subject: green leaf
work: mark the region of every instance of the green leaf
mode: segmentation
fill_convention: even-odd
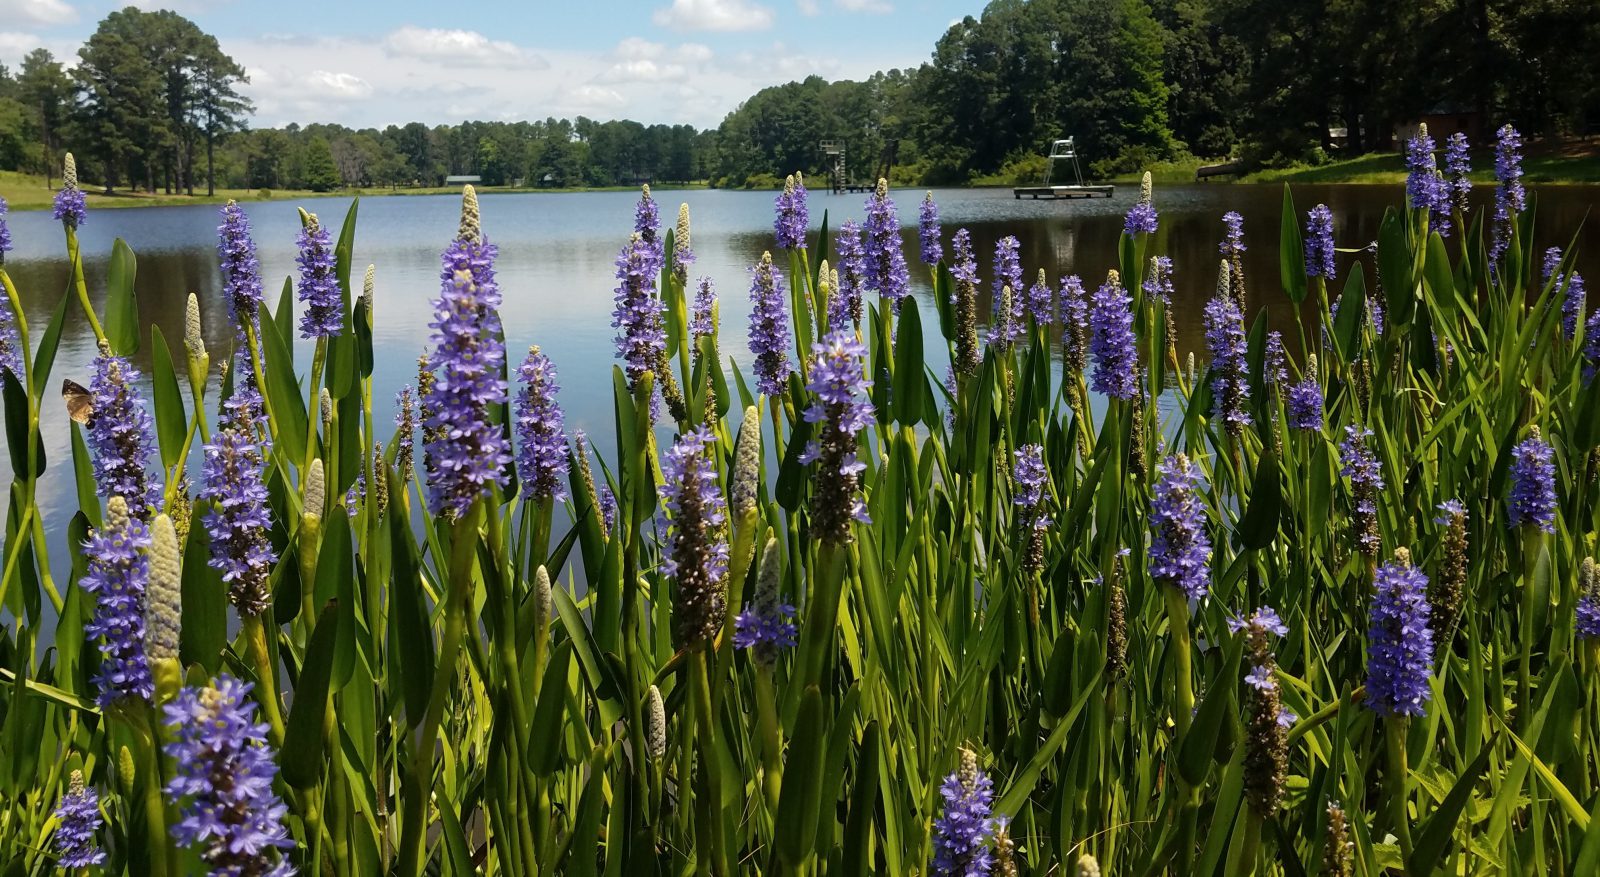
[[[1236,713],[1234,690],[1242,654],[1242,638],[1236,637],[1227,647],[1226,658],[1213,677],[1208,693],[1202,701],[1183,742],[1178,759],[1179,775],[1191,786],[1198,786],[1205,778],[1208,764],[1216,753],[1217,741],[1221,738],[1223,722]]]
[[[1441,866],[1464,809],[1471,799],[1473,790],[1482,778],[1490,756],[1495,748],[1496,736],[1492,733],[1470,765],[1459,774],[1449,793],[1417,834],[1412,853],[1407,862],[1406,872],[1410,874],[1433,874]]]
[[[263,311],[260,323],[261,331],[260,345],[262,349],[264,390],[270,397],[277,430],[273,437],[291,461],[299,461],[305,458],[307,430],[307,410],[300,386],[293,370],[293,360],[289,345],[272,319]]]
[[[163,468],[170,469],[177,463],[188,433],[187,418],[169,347],[159,326],[151,325],[152,387],[155,419]]]
[[[404,702],[407,727],[414,728],[420,723],[429,700],[434,669],[434,643],[425,603],[424,589],[406,502],[390,501],[388,515],[392,570],[388,593],[392,609],[390,652],[398,655],[400,681]],[[408,484],[400,478],[397,469],[390,469],[390,497],[403,497]]]
[[[907,298],[902,306],[896,344],[892,402],[895,418],[902,425],[913,426],[923,419],[928,393],[925,386],[923,338],[919,309],[914,298]]]
[[[1283,190],[1283,202],[1280,232],[1279,264],[1282,286],[1289,299],[1298,306],[1307,295],[1307,282],[1304,259],[1304,246],[1297,214],[1289,185],[1285,183]]]
[[[811,856],[816,840],[816,827],[821,795],[821,779],[826,738],[826,722],[821,694],[816,685],[807,686],[802,699],[798,718],[786,756],[777,812],[774,842],[783,861],[796,871]]]
[[[1281,509],[1282,492],[1278,458],[1269,443],[1259,457],[1246,513],[1239,523],[1237,530],[1241,543],[1247,548],[1260,550],[1268,547],[1276,537]]]
[[[210,536],[204,525],[204,517],[210,510],[208,501],[196,500],[191,513],[191,521],[184,552],[181,590],[182,622],[180,630],[180,659],[185,665],[197,664],[204,668],[207,675],[213,675],[222,668],[224,650],[227,644],[228,618],[227,589],[217,571],[209,566],[210,550]]]
[[[528,747],[528,766],[538,777],[550,777],[560,765],[563,749],[561,745],[568,692],[569,667],[573,653],[573,642],[567,639],[557,646],[546,666],[531,723],[529,740],[543,741],[538,745]]]
[[[284,780],[296,788],[307,789],[315,784],[323,772],[325,760],[324,724],[329,704],[328,692],[338,638],[339,608],[337,600],[327,602],[320,613],[310,638],[295,686],[293,706],[288,718],[281,755],[281,767]]]
[[[0,378],[3,382],[0,392],[3,396],[4,418],[11,467],[17,478],[25,480],[42,472],[46,464],[42,436],[35,436],[35,466],[30,469],[28,457],[30,422],[28,396],[14,374],[9,369],[0,371]]]
[[[69,303],[73,298],[63,294],[43,334],[39,337],[34,354],[33,378],[42,393],[49,384],[50,376],[57,353]]]
[[[866,725],[859,751],[849,812],[847,816],[843,846],[843,874],[847,877],[864,877],[872,873],[871,848],[873,819],[879,795],[881,754],[879,721],[873,720]]]
[[[349,517],[336,511],[322,521],[322,538],[317,554],[314,592],[317,602],[341,604],[340,625],[335,643],[333,680],[335,687],[342,687],[351,677],[356,656],[354,621],[355,600],[352,586],[355,581],[355,574]]]
[[[114,242],[107,277],[107,294],[104,332],[114,354],[121,356],[130,356],[138,351],[141,335],[135,290],[136,260],[132,249],[119,237]]]

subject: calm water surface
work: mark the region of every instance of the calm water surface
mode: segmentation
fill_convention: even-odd
[[[540,345],[559,368],[568,426],[589,432],[602,454],[611,457],[612,308],[614,259],[631,231],[635,193],[485,195],[482,226],[501,250],[497,268],[505,300],[502,312],[513,369],[530,343]],[[190,291],[199,295],[214,372],[234,336],[222,297],[215,250],[217,206],[108,209],[94,212],[80,233],[91,297],[102,303],[106,267],[114,238],[124,238],[138,255],[137,292],[142,319],[160,326],[181,366],[184,307]],[[438,293],[438,255],[456,231],[460,198],[450,196],[372,198],[362,203],[355,245],[355,278],[368,263],[377,264],[374,400],[380,411],[391,410],[394,393],[415,379],[417,358],[427,345],[430,301]],[[1277,243],[1282,195],[1280,186],[1216,185],[1160,186],[1155,194],[1162,225],[1153,250],[1174,257],[1180,357],[1192,349],[1204,357],[1200,312],[1214,289],[1222,213],[1232,209],[1244,215],[1250,302],[1269,306],[1279,328],[1292,326],[1293,316],[1278,287]],[[935,190],[946,238],[961,226],[972,231],[987,289],[994,243],[1009,233],[1020,238],[1023,268],[1029,283],[1042,267],[1054,282],[1074,272],[1092,289],[1114,265],[1123,216],[1137,190],[1123,186],[1114,200],[1017,202],[1007,190]],[[772,245],[772,192],[696,191],[657,193],[663,223],[672,223],[679,202],[688,202],[693,216],[694,275],[712,277],[722,298],[722,351],[747,371],[748,268]],[[6,260],[37,334],[69,282],[62,232],[47,212],[14,213],[9,219],[17,248]],[[1321,201],[1333,208],[1338,246],[1357,249],[1374,240],[1385,208],[1401,201],[1401,186],[1296,186],[1295,201],[1302,211]],[[52,397],[44,407],[44,436],[50,465],[39,487],[57,575],[65,569],[64,531],[75,507],[67,418]],[[247,204],[272,304],[293,269],[298,221],[295,202]],[[1566,245],[1600,194],[1600,187],[1537,188],[1537,246]],[[87,385],[95,346],[86,324],[72,304],[51,381],[69,376]],[[916,219],[922,190],[896,192],[918,304],[928,332],[938,334],[927,273],[917,261]],[[848,218],[863,220],[863,196],[816,193],[810,198],[814,228],[827,210],[833,229]],[[1600,280],[1600,229],[1590,224],[1579,235],[1579,269]],[[336,232],[350,201],[330,197],[303,203]],[[0,479],[10,483],[9,457],[0,453]],[[303,343],[295,353],[302,374],[310,355]],[[148,374],[148,343],[133,359]],[[1340,254],[1341,278],[1357,255]],[[1490,189],[1474,192],[1474,203],[1488,204]],[[930,360],[943,354],[943,344],[929,343]]]

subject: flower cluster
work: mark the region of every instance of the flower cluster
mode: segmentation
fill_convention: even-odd
[[[221,211],[223,221],[219,229],[218,253],[223,279],[224,292],[232,319],[242,332],[244,325],[256,325],[259,321],[259,310],[263,297],[263,285],[259,263],[248,216],[236,201],[230,200]]]
[[[654,285],[654,278],[658,276],[664,263],[664,243],[660,235],[659,209],[651,194],[650,188],[648,184],[641,187],[641,196],[636,205],[634,230],[645,246],[645,269],[651,277]]]
[[[1024,280],[1019,257],[1020,243],[1015,236],[1006,236],[997,242],[993,262],[992,299],[996,317],[995,322],[999,324],[1000,302],[1005,290],[1009,289],[1009,308],[1007,312],[1006,337],[995,343],[1014,342],[1024,330],[1025,311]]]
[[[1600,638],[1600,571],[1593,557],[1586,557],[1580,566],[1578,589],[1579,597],[1576,608],[1576,631],[1579,636],[1586,639]]]
[[[872,383],[863,376],[865,348],[849,331],[834,331],[812,347],[813,357],[807,389],[816,395],[816,401],[803,412],[806,422],[820,425],[820,438],[809,443],[800,458],[802,464],[818,463],[811,509],[813,536],[831,544],[842,545],[851,542],[850,520],[870,523],[864,502],[857,494],[859,475],[867,467],[856,458],[857,436],[871,422],[875,410],[866,395]]]
[[[97,600],[94,618],[83,628],[88,637],[103,639],[101,664],[95,681],[99,692],[98,703],[104,707],[125,700],[149,700],[155,692],[145,651],[145,595],[149,574],[150,531],[143,521],[133,515],[122,496],[113,496],[108,502],[103,525],[95,531],[83,547],[88,569],[80,585]]]
[[[752,649],[752,657],[765,666],[771,666],[780,650],[795,647],[797,628],[794,622],[795,607],[783,601],[780,596],[781,562],[776,539],[768,539],[762,555],[755,594],[750,605],[735,618],[734,647],[740,649]]]
[[[674,250],[672,256],[672,271],[678,283],[682,285],[687,283],[688,267],[697,260],[691,246],[691,227],[689,206],[685,203],[680,205],[674,240]]]
[[[1554,533],[1557,499],[1555,489],[1555,469],[1552,446],[1544,442],[1536,426],[1528,437],[1513,448],[1510,470],[1511,484],[1508,501],[1510,523],[1513,527],[1525,524],[1537,527],[1547,533]]]
[[[1147,172],[1142,176],[1140,198],[1129,210],[1125,216],[1124,233],[1128,235],[1145,234],[1154,234],[1158,228],[1158,214],[1152,203],[1151,173]]]
[[[1251,421],[1251,416],[1245,409],[1250,397],[1246,359],[1246,337],[1242,315],[1231,297],[1217,296],[1206,305],[1204,313],[1205,338],[1212,363],[1213,416],[1222,420],[1228,432],[1237,438]]]
[[[1582,275],[1574,269],[1566,275],[1566,290],[1562,306],[1562,324],[1564,336],[1570,340],[1576,338],[1578,325],[1582,318],[1586,307],[1586,291]]]
[[[199,495],[213,504],[204,521],[211,538],[208,565],[222,573],[223,582],[229,587],[229,597],[242,615],[252,616],[264,611],[269,601],[268,581],[275,556],[267,535],[273,521],[263,474],[264,465],[262,449],[249,422],[238,417],[213,434],[212,441],[204,446],[203,487]]]
[[[1301,379],[1288,387],[1284,400],[1288,425],[1292,428],[1301,430],[1320,431],[1323,425],[1323,392],[1317,376],[1317,361],[1315,355],[1308,357],[1306,369]]]
[[[1275,330],[1267,333],[1264,349],[1264,380],[1273,387],[1280,387],[1287,382],[1288,375],[1287,368],[1287,356],[1281,332]]]
[[[1043,533],[1052,523],[1045,509],[1045,486],[1048,479],[1048,473],[1043,461],[1043,447],[1038,444],[1026,444],[1014,452],[1013,479],[1015,486],[1013,502],[1019,509],[1019,517],[1025,541],[1022,566],[1025,575],[1037,574],[1042,568],[1044,551]]]
[[[1346,427],[1346,436],[1338,446],[1342,461],[1341,475],[1350,479],[1353,502],[1352,528],[1355,541],[1359,550],[1370,558],[1379,555],[1381,544],[1377,515],[1377,495],[1385,487],[1381,464],[1367,445],[1367,439],[1373,436],[1372,430],[1352,425]]]
[[[1251,670],[1244,678],[1249,687],[1247,704],[1249,712],[1245,758],[1245,789],[1251,805],[1257,814],[1264,817],[1275,812],[1281,801],[1284,780],[1287,772],[1287,730],[1296,720],[1296,716],[1283,707],[1271,640],[1288,635],[1288,629],[1272,607],[1261,607],[1247,619],[1230,619],[1229,626],[1233,632],[1244,632]]]
[[[729,549],[725,539],[726,507],[711,450],[717,446],[716,434],[703,427],[684,435],[662,457],[664,482],[659,489],[671,518],[671,535],[661,565],[663,573],[676,579],[678,589],[675,610],[677,641],[680,647],[693,646],[713,638],[723,622],[725,596],[724,591]]]
[[[899,224],[894,203],[888,196],[887,181],[880,179],[873,194],[868,197],[865,207],[867,216],[866,221],[864,288],[876,291],[881,298],[891,303],[896,314],[902,301],[909,293],[909,276],[902,247]]]
[[[1449,183],[1440,175],[1434,154],[1436,145],[1424,124],[1419,126],[1418,135],[1407,142],[1407,191],[1410,204],[1413,209],[1430,211],[1430,228],[1447,237],[1450,230],[1451,192]]]
[[[105,822],[100,814],[98,795],[94,789],[87,787],[81,770],[73,770],[70,776],[68,791],[63,795],[54,813],[58,823],[54,836],[54,845],[57,856],[57,866],[69,872],[101,864],[106,860],[106,852],[96,846],[96,835]]]
[[[1182,590],[1190,598],[1200,599],[1208,592],[1211,545],[1206,528],[1206,511],[1200,495],[1201,474],[1182,453],[1165,458],[1157,464],[1157,478],[1151,501],[1152,538],[1149,571],[1153,578]]]
[[[921,206],[919,220],[919,237],[921,262],[928,265],[934,265],[940,262],[943,254],[938,209],[930,190],[926,194]]]
[[[1222,219],[1225,226],[1225,238],[1219,245],[1219,252],[1223,257],[1231,260],[1241,257],[1247,248],[1243,241],[1242,215],[1235,211],[1229,211],[1223,215]]]
[[[414,391],[412,385],[404,385],[397,394],[395,400],[396,451],[395,459],[402,481],[409,482],[413,474],[414,458],[414,444],[417,421],[417,415]]]
[[[788,357],[790,334],[788,326],[788,308],[782,279],[774,270],[771,253],[763,253],[760,262],[751,269],[750,300],[752,304],[748,334],[749,349],[754,358],[760,393],[776,397],[784,393],[792,365]]]
[[[1455,212],[1465,215],[1468,210],[1468,197],[1472,187],[1469,175],[1471,171],[1468,139],[1464,133],[1456,132],[1448,138],[1445,151],[1444,172],[1448,182],[1452,207]]]
[[[183,847],[196,848],[213,875],[259,875],[263,877],[288,877],[295,872],[279,851],[295,848],[283,824],[287,808],[272,788],[277,772],[273,751],[266,742],[267,725],[256,721],[256,706],[248,697],[252,685],[224,674],[216,678],[214,687],[185,687],[163,710],[171,741],[164,749],[176,767],[176,776],[164,787],[167,797],[179,811],[179,821],[171,826],[172,837]]]
[[[1432,671],[1433,632],[1429,625],[1429,608],[1426,600],[1427,576],[1412,565],[1409,551],[1398,549],[1392,562],[1378,568],[1374,581],[1375,594],[1370,615],[1366,694],[1365,703],[1382,716],[1422,715],[1431,694],[1429,678]]]
[[[1137,395],[1139,383],[1131,298],[1123,288],[1118,273],[1114,270],[1109,272],[1107,279],[1090,298],[1088,318],[1091,352],[1095,365],[1091,381],[1091,389],[1116,399],[1129,400]]]
[[[1308,276],[1319,277],[1330,280],[1335,277],[1335,247],[1333,233],[1333,213],[1325,204],[1318,204],[1308,212],[1304,250],[1305,269]]]
[[[953,366],[958,373],[970,377],[976,375],[981,365],[981,355],[978,348],[977,315],[978,279],[976,261],[969,230],[963,228],[957,230],[952,238],[953,262],[950,269],[954,285],[952,296],[956,319],[956,356]]]
[[[1173,270],[1174,266],[1173,260],[1166,256],[1151,257],[1149,268],[1142,284],[1142,290],[1148,300],[1170,305],[1174,292]]]
[[[698,283],[691,311],[690,330],[695,339],[714,336],[716,329],[715,324],[716,320],[717,298],[713,282],[710,277],[702,277]]]
[[[1081,279],[1076,275],[1071,275],[1063,279],[1058,294],[1058,310],[1063,328],[1062,334],[1063,362],[1064,371],[1070,376],[1076,377],[1084,372],[1088,350],[1089,304]]]
[[[1491,268],[1498,263],[1510,245],[1513,225],[1526,206],[1526,193],[1522,180],[1521,152],[1522,142],[1520,135],[1511,125],[1505,125],[1498,131],[1495,152],[1495,174],[1499,184],[1495,193],[1494,229],[1489,254]]]
[[[940,786],[940,794],[944,801],[944,813],[934,822],[934,873],[943,877],[985,877],[991,873],[993,861],[989,843],[994,831],[994,821],[991,817],[994,784],[987,774],[978,768],[975,752],[962,748],[958,769],[946,777]]]
[[[1438,574],[1428,595],[1431,628],[1440,639],[1438,645],[1442,649],[1447,645],[1458,615],[1467,581],[1468,567],[1468,512],[1461,500],[1451,499],[1439,504],[1437,510],[1441,513],[1434,522],[1444,527],[1443,544],[1443,555],[1439,563]]]
[[[501,429],[488,418],[489,407],[505,401],[507,389],[501,376],[505,355],[497,309],[501,299],[492,273],[496,247],[477,237],[457,237],[442,255],[441,294],[435,301],[432,340],[434,348],[427,367],[437,378],[423,399],[426,426],[436,430],[425,449],[433,506],[455,516],[463,514],[490,485],[503,485],[510,456]]]
[[[13,243],[7,220],[9,208],[6,198],[0,197],[0,267],[4,264],[5,254],[13,250]]]
[[[94,376],[90,384],[91,412],[88,428],[88,444],[92,453],[95,481],[101,496],[123,496],[133,517],[148,521],[160,503],[161,487],[149,478],[147,463],[154,449],[153,422],[140,397],[136,385],[141,374],[124,358],[112,355],[104,343],[94,363]]]
[[[1584,379],[1586,383],[1592,380],[1600,366],[1600,308],[1596,308],[1589,316],[1585,323],[1583,357],[1585,362],[1584,373]]]
[[[342,304],[330,234],[314,214],[309,214],[299,235],[297,262],[300,272],[297,288],[297,299],[306,307],[300,322],[301,338],[322,338],[338,336],[342,330]]]
[[[784,188],[775,202],[776,214],[774,224],[777,246],[784,250],[806,250],[806,238],[809,220],[807,193],[800,174],[791,174],[785,180]]]
[[[1055,292],[1049,284],[1045,270],[1040,268],[1035,283],[1029,288],[1023,301],[1027,315],[1033,319],[1035,325],[1042,327],[1050,326],[1054,321]]]
[[[556,381],[556,370],[550,359],[534,345],[517,371],[522,387],[517,396],[514,428],[519,442],[518,464],[526,489],[525,499],[532,501],[551,499],[558,502],[567,499],[565,481],[569,468],[563,412],[556,398],[560,388]]]
[[[86,196],[79,186],[75,161],[71,152],[64,155],[62,175],[62,185],[53,198],[53,218],[62,222],[67,230],[74,231],[87,221]]]
[[[655,368],[659,355],[667,349],[662,321],[662,304],[656,293],[656,273],[651,269],[652,257],[651,245],[636,231],[616,259],[616,274],[619,284],[615,291],[612,327],[618,330],[615,343],[631,388],[635,387],[641,376]],[[652,417],[655,413],[655,401],[652,397]]]

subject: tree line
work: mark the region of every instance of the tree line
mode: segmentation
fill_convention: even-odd
[[[881,72],[861,81],[827,81],[817,76],[757,91],[713,129],[582,118],[353,129],[333,123],[250,129],[245,71],[211,37],[178,13],[127,8],[107,15],[68,70],[44,48],[33,51],[14,74],[0,65],[0,168],[53,174],[63,146],[71,144],[88,176],[107,187],[192,192],[199,181],[228,188],[332,189],[347,186],[435,186],[451,175],[479,175],[485,184],[564,187],[698,181],[725,186],[770,186],[791,170],[823,175],[831,168],[819,142],[834,139],[846,147],[848,177],[866,180],[892,155],[895,182],[948,184],[1036,169],[1049,141],[1071,135],[1098,175],[1191,156],[1242,158],[1255,165],[1319,161],[1339,151],[1352,154],[1389,148],[1400,127],[1429,113],[1477,113],[1488,127],[1508,120],[1533,136],[1587,134],[1600,124],[1600,68],[1586,54],[1600,38],[1600,15],[1573,0],[1444,0],[1406,5],[1374,0],[994,0],[979,14],[951,24],[920,67]]]

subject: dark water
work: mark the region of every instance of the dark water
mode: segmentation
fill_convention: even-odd
[[[614,258],[631,230],[635,193],[487,195],[482,201],[484,229],[500,248],[498,270],[505,301],[502,314],[514,368],[529,344],[538,343],[558,366],[569,428],[583,428],[609,458],[611,429],[612,302]],[[382,413],[401,386],[415,381],[416,359],[427,343],[430,300],[438,291],[438,255],[455,232],[460,199],[451,196],[373,198],[361,203],[355,250],[355,278],[369,262],[377,264],[374,401]],[[221,294],[215,249],[217,206],[97,210],[80,233],[92,298],[101,303],[112,240],[122,236],[138,254],[137,290],[142,318],[160,326],[181,366],[184,308],[188,292],[199,294],[214,369],[233,336]],[[1282,187],[1214,184],[1157,187],[1161,228],[1152,250],[1175,259],[1179,353],[1203,352],[1200,311],[1214,289],[1222,213],[1233,209],[1244,215],[1251,304],[1269,306],[1278,327],[1292,326],[1292,314],[1278,287],[1277,246]],[[1114,200],[1017,202],[1007,190],[935,190],[947,238],[960,226],[972,230],[986,289],[994,242],[1009,233],[1020,237],[1023,268],[1030,283],[1040,267],[1055,281],[1077,272],[1091,289],[1115,265],[1122,218],[1137,190],[1123,186]],[[722,347],[746,369],[747,268],[772,246],[772,192],[657,192],[663,223],[671,224],[682,201],[693,214],[694,275],[714,278],[722,298]],[[62,234],[47,212],[14,213],[9,219],[17,248],[6,260],[37,335],[69,279]],[[334,199],[247,204],[272,304],[293,266],[298,205],[317,212],[336,230],[350,201]],[[1403,197],[1399,186],[1303,186],[1294,191],[1300,211],[1322,201],[1333,209],[1338,246],[1356,249],[1375,239],[1384,209]],[[44,433],[50,466],[39,488],[54,568],[64,569],[64,531],[76,504],[72,486],[67,418],[52,398],[44,407]],[[1600,186],[1537,189],[1537,246],[1566,245],[1600,194]],[[52,380],[70,376],[86,384],[94,352],[91,333],[73,304]],[[917,296],[929,331],[936,332],[927,272],[917,261],[916,220],[922,190],[896,192]],[[813,227],[827,210],[834,229],[846,218],[863,219],[862,197],[812,193]],[[1600,280],[1600,229],[1588,224],[1579,235],[1579,269]],[[8,457],[0,453],[0,481],[10,482]],[[147,344],[133,360],[148,372]],[[1473,194],[1476,203],[1487,204],[1492,195],[1487,188]],[[297,350],[298,371],[305,372],[308,349]],[[1341,278],[1356,256],[1340,254]],[[930,356],[942,356],[943,344],[929,344]]]

